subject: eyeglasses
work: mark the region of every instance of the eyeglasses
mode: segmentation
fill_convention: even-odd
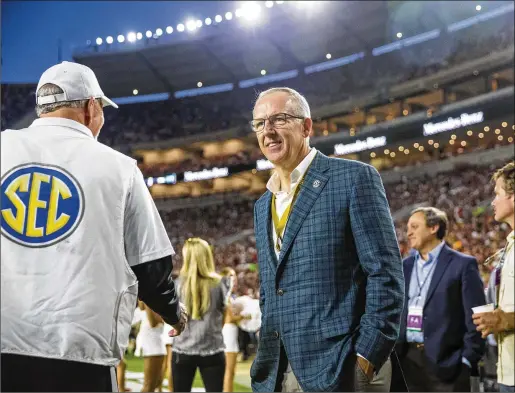
[[[279,113],[268,117],[264,119],[254,119],[250,121],[250,125],[253,131],[256,133],[262,132],[264,130],[267,120],[272,127],[284,127],[290,119],[300,119],[304,121],[305,117],[300,117],[285,113]]]

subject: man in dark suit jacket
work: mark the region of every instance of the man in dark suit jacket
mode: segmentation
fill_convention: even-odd
[[[406,296],[397,349],[402,369],[409,391],[470,391],[470,375],[477,373],[478,363],[484,353],[485,343],[472,320],[472,308],[486,304],[484,289],[475,258],[453,250],[444,241],[449,221],[445,213],[433,207],[423,207],[413,211],[408,222],[408,237],[411,247],[417,251],[415,255],[404,259],[405,292]],[[394,375],[392,381],[392,391],[401,391],[402,376],[399,369],[394,364]]]
[[[268,191],[256,202],[254,216],[261,287],[260,296],[262,319],[258,352],[251,369],[253,391],[356,391],[389,389],[391,374],[385,375],[377,385],[373,375],[384,369],[397,338],[404,297],[404,288],[400,254],[384,189],[378,172],[371,166],[355,161],[329,158],[309,146],[309,134],[313,130],[307,101],[293,89],[280,88],[266,91],[259,96],[254,109],[252,125],[263,153],[275,166],[275,171],[267,185]]]

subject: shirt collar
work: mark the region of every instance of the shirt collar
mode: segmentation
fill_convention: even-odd
[[[70,119],[54,117],[48,117],[46,118],[39,118],[33,121],[30,127],[39,127],[54,126],[70,128],[76,131],[83,133],[91,138],[95,139],[92,134],[91,130],[84,125],[76,121]]]
[[[315,156],[317,152],[316,148],[312,147],[308,154],[291,173],[290,178],[291,183],[289,192],[293,189],[302,178],[305,174],[308,168]],[[274,172],[268,182],[266,186],[268,190],[275,194],[282,191],[281,188],[280,179],[278,173]]]
[[[513,231],[507,236],[507,242],[509,243],[513,243],[515,240],[515,231],[511,230]]]
[[[418,251],[416,253],[416,259],[417,261],[422,260],[423,264],[427,264],[431,263],[436,260],[439,256],[439,255],[445,244],[445,241],[443,241],[440,243],[433,249],[429,252],[428,259],[427,261],[424,261]]]

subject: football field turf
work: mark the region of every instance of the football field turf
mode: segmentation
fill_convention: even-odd
[[[141,390],[143,383],[143,358],[135,357],[129,354],[125,359],[127,365],[126,374],[126,388],[130,389],[134,392],[142,391]],[[250,385],[250,377],[249,375],[252,358],[244,362],[238,362],[236,369],[236,372],[234,386],[234,392],[251,392]],[[199,372],[197,371],[193,384],[192,391],[202,392],[205,391],[203,383]],[[168,391],[168,382],[166,378],[163,383],[163,391]]]

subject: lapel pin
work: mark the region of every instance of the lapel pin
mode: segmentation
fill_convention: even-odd
[[[318,188],[320,185],[321,184],[319,180],[315,180],[313,183],[313,187],[316,188]]]

